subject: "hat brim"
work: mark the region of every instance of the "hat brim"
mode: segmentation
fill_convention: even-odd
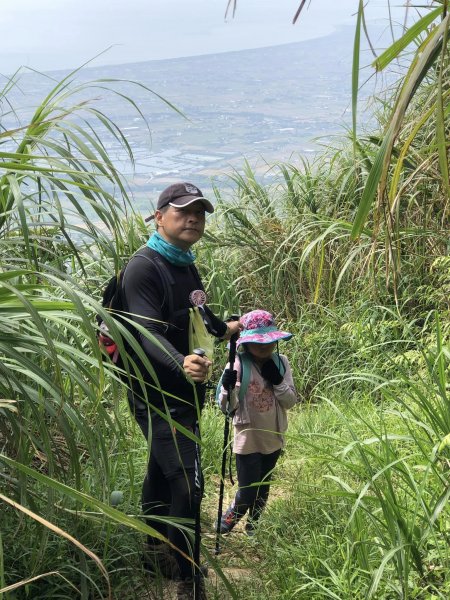
[[[189,205],[199,200],[205,206],[205,210],[209,213],[214,213],[214,208],[210,201],[203,197],[194,197],[191,195],[182,196],[177,198],[167,203],[171,206],[178,207],[184,207]]]
[[[245,343],[267,344],[282,340],[289,340],[294,336],[291,333],[282,331],[272,331],[274,332],[260,333],[254,333],[249,335],[241,334],[236,343],[236,346]]]

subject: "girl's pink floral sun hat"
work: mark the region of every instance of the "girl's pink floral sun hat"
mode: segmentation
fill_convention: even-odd
[[[272,314],[266,311],[258,309],[244,314],[240,319],[240,323],[244,325],[236,344],[238,346],[243,343],[249,343],[266,344],[275,342],[283,339],[288,340],[294,335],[288,332],[279,331],[275,325],[274,319]]]

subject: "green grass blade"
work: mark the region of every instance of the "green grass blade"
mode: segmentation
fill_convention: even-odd
[[[423,32],[427,29],[427,27],[443,13],[443,6],[440,6],[431,11],[408,28],[405,34],[398,40],[383,52],[371,65],[378,71],[385,69],[388,65]]]

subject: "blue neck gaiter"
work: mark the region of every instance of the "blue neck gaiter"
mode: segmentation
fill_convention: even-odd
[[[165,240],[158,232],[154,232],[150,237],[147,243],[147,246],[159,253],[171,263],[176,266],[187,266],[191,264],[195,261],[195,255],[191,250],[185,251]]]

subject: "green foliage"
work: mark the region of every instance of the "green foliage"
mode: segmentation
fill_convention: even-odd
[[[223,544],[224,554],[211,562],[219,574],[221,567],[239,568],[238,595],[248,598],[428,599],[449,597],[449,366],[448,119],[448,2],[434,2],[431,10],[377,59],[376,68],[384,68],[415,41],[417,47],[391,98],[379,106],[379,130],[357,136],[355,112],[351,136],[310,161],[270,166],[272,185],[263,185],[248,163],[230,176],[230,196],[216,188],[216,217],[198,253],[214,311],[227,315],[259,307],[273,311],[279,326],[295,333],[292,341],[279,349],[288,353],[302,405],[292,410],[286,450],[275,473],[269,505],[254,539],[232,534]],[[112,366],[102,361],[93,320],[102,286],[148,235],[142,217],[133,214],[124,184],[101,141],[103,128],[113,133],[133,159],[125,138],[109,118],[83,99],[90,87],[77,85],[74,73],[52,90],[25,126],[0,133],[10,149],[0,152],[0,498],[2,505],[0,548],[0,588],[5,598],[96,597],[163,597],[161,581],[149,582],[140,566],[140,542],[148,527],[139,519],[140,485],[147,458],[146,446],[123,401],[125,390]],[[206,479],[204,509],[205,557],[210,553],[223,439],[223,416],[210,402],[203,415],[203,461]],[[360,2],[355,43],[354,69],[365,16]],[[217,377],[226,360],[226,348],[218,349],[214,371]],[[123,491],[123,503],[110,507],[111,491]],[[128,333],[105,314],[120,341]],[[353,73],[354,108],[359,77]],[[115,82],[96,82],[103,92]],[[215,596],[226,594],[218,583]],[[5,98],[14,80],[2,91]],[[437,15],[442,21],[430,29]]]
[[[232,176],[233,198],[218,192],[217,227],[209,234],[204,255],[211,281],[226,271],[230,282],[220,296],[213,284],[209,289],[218,308],[240,305],[241,312],[257,307],[274,311],[280,326],[294,332],[294,341],[280,349],[290,356],[299,395],[307,404],[303,415],[295,414],[290,430],[288,449],[273,487],[274,498],[257,534],[258,562],[250,567],[262,583],[240,589],[250,597],[311,598],[445,598],[448,594],[448,480],[445,460],[436,449],[448,450],[447,398],[449,373],[448,236],[441,227],[448,207],[442,194],[430,194],[436,187],[436,170],[423,170],[430,153],[425,130],[414,138],[414,153],[407,154],[405,148],[396,154],[409,174],[401,191],[413,199],[398,212],[395,249],[392,244],[391,228],[373,213],[375,228],[364,230],[358,240],[351,241],[352,224],[364,184],[382,141],[378,135],[358,139],[359,162],[355,164],[345,147],[321,155],[311,164],[278,166],[278,176],[269,187],[262,185],[248,167]],[[207,429],[214,431],[214,441],[207,441],[209,466],[219,469],[214,447],[221,444],[217,424],[209,415]],[[402,135],[409,136],[415,126],[415,112],[410,112]],[[428,101],[428,82],[416,93],[415,102]],[[395,272],[390,268],[395,254]],[[420,167],[423,177],[416,178]]]
[[[8,554],[1,553],[1,581],[7,598],[73,596],[107,598],[119,556],[130,556],[128,567],[137,562],[138,540],[131,541],[122,528],[121,543],[114,541],[118,526],[150,531],[140,520],[108,507],[110,492],[118,486],[118,476],[134,482],[134,466],[130,455],[131,438],[124,428],[120,405],[124,390],[100,354],[93,318],[100,308],[92,295],[99,297],[99,278],[105,281],[137,244],[144,227],[142,219],[123,218],[132,213],[122,180],[101,142],[101,128],[109,129],[129,152],[125,139],[112,121],[79,97],[88,93],[89,86],[76,86],[74,73],[53,89],[25,126],[13,131],[3,129],[0,140],[17,149],[0,152],[0,488],[2,508],[2,549],[6,539]],[[133,487],[128,495],[132,514],[138,514],[139,494]],[[110,458],[119,455],[130,457],[117,463]],[[134,568],[136,581],[140,572]]]

